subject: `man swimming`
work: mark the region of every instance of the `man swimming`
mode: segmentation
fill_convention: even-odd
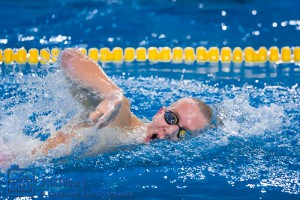
[[[130,109],[130,102],[123,94],[122,90],[116,85],[112,81],[105,73],[99,65],[91,59],[83,54],[77,49],[67,49],[63,51],[61,59],[61,66],[68,79],[78,86],[91,93],[97,94],[102,99],[88,104],[86,107],[89,114],[81,117],[87,119],[80,122],[72,121],[66,127],[49,137],[40,148],[46,154],[51,150],[62,144],[67,144],[71,142],[72,138],[76,136],[76,133],[82,129],[89,127],[95,127],[99,129],[103,127],[119,128],[125,133],[143,127],[146,131],[144,142],[148,143],[153,140],[160,140],[164,139],[171,140],[181,140],[193,135],[197,130],[201,130],[211,124],[212,118],[212,109],[200,100],[193,98],[183,98],[177,101],[168,108],[162,107],[148,124],[144,123],[133,114]],[[82,99],[82,95],[75,89],[74,95]],[[87,100],[90,97],[84,97],[83,99]]]

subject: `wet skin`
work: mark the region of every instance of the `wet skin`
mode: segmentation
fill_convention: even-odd
[[[183,98],[176,102],[168,108],[162,107],[152,119],[152,121],[147,127],[147,137],[145,138],[145,142],[149,142],[156,139],[165,139],[178,140],[177,135],[180,127],[188,131],[200,130],[204,128],[208,123],[207,119],[205,117],[201,112],[197,104],[192,99],[188,98]],[[170,125],[164,120],[164,115],[167,110],[174,112],[177,116],[179,120],[178,125],[174,124],[175,125]]]
[[[202,114],[198,105],[192,98],[184,98],[179,100],[169,107],[168,110],[174,113],[178,118],[178,124],[169,125],[166,121],[164,116],[167,109],[164,107],[152,118],[152,122],[148,124],[144,123],[133,114],[130,109],[130,102],[124,95],[122,89],[117,86],[106,74],[98,64],[88,57],[84,55],[77,49],[67,49],[62,53],[61,66],[66,76],[75,83],[90,89],[104,98],[94,109],[90,114],[88,118],[88,123],[81,123],[74,121],[70,121],[67,126],[67,129],[60,130],[56,133],[52,134],[44,143],[41,147],[42,151],[47,154],[48,150],[55,148],[61,144],[67,144],[71,142],[72,138],[76,137],[78,131],[83,128],[92,127],[101,128],[106,126],[119,128],[125,132],[141,127],[146,129],[146,135],[144,141],[147,143],[153,140],[162,139],[178,140],[177,135],[178,135],[179,127],[188,131],[199,130],[203,129],[208,123],[208,122],[204,115]]]

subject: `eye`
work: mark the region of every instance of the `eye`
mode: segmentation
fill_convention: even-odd
[[[178,133],[177,137],[180,139],[185,139],[186,137],[186,130],[181,129]]]
[[[165,118],[168,124],[172,124],[170,125],[177,124],[178,123],[178,119],[176,115],[173,113],[169,111],[165,113]]]

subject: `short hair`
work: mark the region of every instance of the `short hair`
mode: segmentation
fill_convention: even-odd
[[[190,97],[190,99],[191,99],[196,103],[197,103],[198,106],[200,110],[204,116],[207,120],[208,124],[211,124],[212,122],[213,111],[211,107],[206,104],[202,101],[196,98]]]

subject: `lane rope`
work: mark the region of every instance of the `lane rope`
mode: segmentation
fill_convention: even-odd
[[[136,62],[144,62],[148,61],[153,62],[169,62],[178,63],[209,62],[214,63],[218,62],[227,63],[233,62],[238,63],[244,62],[249,63],[263,63],[268,61],[272,63],[282,62],[283,63],[289,63],[300,62],[300,46],[292,47],[285,46],[280,49],[275,46],[268,48],[262,47],[256,50],[252,47],[247,47],[243,50],[239,47],[235,47],[234,49],[227,47],[220,48],[214,47],[207,49],[204,47],[196,47],[198,48],[188,47],[184,48],[180,47],[175,47],[171,49],[170,47],[152,47],[146,48],[142,47],[134,48],[130,47],[124,48],[116,47],[111,49],[104,47],[99,49],[95,48],[86,49],[84,48],[79,48],[81,52],[88,56],[95,61],[104,63],[107,62],[113,62],[117,63],[138,61]],[[27,63],[31,65],[43,64],[47,64],[56,62],[62,50],[58,48],[52,48],[51,50],[47,48],[40,49],[32,48],[27,51],[25,48],[15,49],[7,48],[3,50],[0,49],[0,62],[9,65],[15,62],[18,64],[25,64]]]

